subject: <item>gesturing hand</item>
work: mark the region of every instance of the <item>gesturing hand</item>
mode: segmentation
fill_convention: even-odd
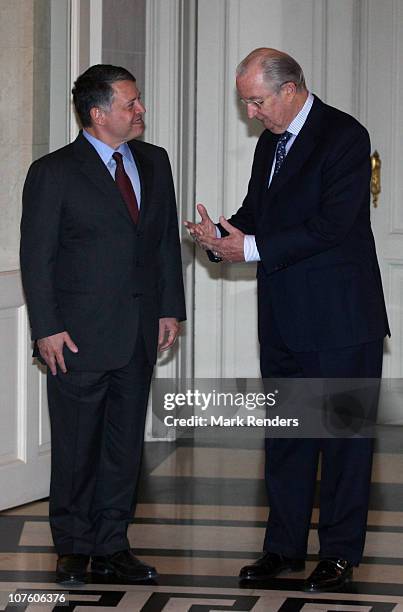
[[[67,331],[65,331],[50,336],[39,339],[37,341],[39,352],[51,371],[52,375],[56,375],[57,371],[57,364],[64,374],[67,370],[63,355],[63,348],[64,344],[74,353],[78,353],[78,348],[71,338]]]
[[[198,223],[193,223],[189,221],[185,221],[184,224],[188,230],[190,234],[201,247],[203,248],[203,240],[209,238],[216,238],[216,227],[207,212],[206,208],[202,204],[198,204],[197,209],[202,220]]]
[[[244,242],[245,234],[230,224],[222,215],[219,220],[222,227],[228,232],[228,236],[221,238],[206,236],[208,237],[203,236],[199,240],[203,248],[211,250],[215,255],[220,257],[224,261],[233,263],[236,262],[245,262],[244,251]]]

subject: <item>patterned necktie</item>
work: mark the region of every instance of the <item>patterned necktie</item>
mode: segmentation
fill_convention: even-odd
[[[284,133],[282,133],[278,141],[276,152],[275,167],[274,166],[273,178],[277,175],[284,160],[286,156],[286,145],[288,141],[292,134],[286,130]]]
[[[116,162],[115,181],[124,200],[125,200],[128,210],[133,221],[136,225],[139,215],[139,209],[137,199],[130,179],[125,170],[123,163],[123,158],[121,153],[115,152],[112,156]]]

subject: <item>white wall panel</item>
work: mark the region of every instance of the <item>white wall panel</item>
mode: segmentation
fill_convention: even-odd
[[[0,334],[2,349],[0,353],[0,370],[1,374],[0,383],[0,465],[5,466],[17,460],[21,460],[20,451],[18,424],[18,376],[17,363],[18,359],[16,341],[18,334],[18,309],[14,307],[10,308],[2,308],[0,311]]]
[[[50,427],[47,398],[46,383],[45,368],[41,369],[38,366],[38,370],[37,374],[39,378],[38,391],[38,412],[39,416],[38,425],[38,448],[39,454],[50,454],[51,442]]]
[[[282,0],[272,0],[268,2],[265,0],[237,0],[239,7],[239,31],[231,31],[231,36],[235,38],[239,37],[239,48],[240,54],[239,61],[249,53],[253,49],[259,47],[269,47],[280,48],[283,41],[284,9],[286,3]],[[227,5],[232,6],[232,0],[226,0]]]
[[[381,158],[381,191],[377,208],[371,207],[371,219],[376,241],[392,335],[386,342],[383,373],[384,377],[395,377],[402,376],[403,369],[402,360],[403,329],[401,323],[403,308],[402,279],[403,259],[403,216],[402,209],[403,187],[403,175],[401,170],[403,161],[403,148],[401,136],[403,129],[403,67],[402,63],[403,31],[403,4],[401,0],[385,0],[381,3],[376,0],[360,0],[360,39],[359,118],[368,129],[371,137],[372,151],[377,150]]]
[[[279,48],[296,58],[303,68],[308,87],[318,94],[322,95],[322,85],[326,85],[326,72],[323,68],[326,62],[327,0],[321,0],[300,2],[299,0],[285,0],[282,4],[283,15],[282,24],[282,34]]]
[[[402,52],[403,38],[403,3],[399,0],[341,0],[334,2],[327,0],[287,0],[266,2],[259,0],[200,0],[198,4],[196,163],[196,200],[205,203],[215,221],[222,212],[228,216],[238,208],[246,191],[256,141],[262,127],[258,124],[247,120],[246,114],[237,101],[234,79],[235,66],[252,49],[261,46],[277,47],[291,53],[301,64],[305,71],[308,87],[325,101],[356,116],[369,128],[374,148],[380,150],[382,161],[382,191],[379,209],[372,209],[372,218],[389,309],[401,313],[403,304],[398,296],[393,275],[388,272],[388,261],[400,261],[403,252],[401,240],[403,224],[403,183],[401,179],[403,116],[401,106],[403,98]],[[242,376],[258,372],[258,354],[256,348],[256,318],[254,265],[215,265],[209,263],[204,255],[199,253],[196,260],[195,273],[195,373],[199,376]],[[389,343],[384,372],[395,371],[400,367],[394,343]]]
[[[196,85],[195,79],[196,27],[196,0],[148,0],[146,4],[146,30],[145,83],[146,127],[144,139],[166,149],[171,162],[178,205],[178,216],[180,233],[187,237],[182,220],[191,218],[194,210],[194,166],[195,110],[194,93]],[[194,260],[192,243],[185,241],[182,252],[187,313],[187,322],[182,324],[182,334],[174,349],[159,356],[155,373],[157,377],[170,378],[191,377],[193,372],[193,306],[194,302],[193,281]],[[149,411],[146,426],[146,440],[153,440],[151,411]]]
[[[196,200],[205,203],[214,221],[222,214],[228,217],[239,208],[246,193],[256,141],[263,128],[259,123],[248,121],[244,107],[239,103],[235,87],[235,72],[237,64],[253,49],[260,46],[276,47],[294,54],[308,69],[319,80],[324,72],[320,61],[315,60],[314,45],[320,45],[320,60],[323,38],[313,35],[315,22],[323,19],[324,10],[319,11],[317,3],[312,1],[302,3],[291,0],[266,2],[262,0],[201,0],[198,4],[197,102],[196,143]],[[196,260],[195,279],[195,375],[200,377],[259,376],[257,335],[256,264],[210,264],[204,254],[199,253]]]
[[[47,405],[40,402],[39,386],[44,384],[44,375],[32,361],[28,322],[19,271],[0,273],[0,341],[2,348],[0,357],[0,510],[47,496],[49,488],[50,462],[49,428]]]
[[[392,49],[390,67],[393,83],[391,102],[391,122],[392,126],[391,139],[391,178],[390,178],[392,197],[392,208],[390,220],[390,233],[403,234],[403,184],[402,175],[403,143],[402,139],[403,129],[403,114],[402,110],[403,90],[403,67],[402,63],[403,53],[403,2],[400,0],[393,1],[393,30],[391,43]],[[388,62],[387,58],[384,59]]]
[[[199,0],[198,5],[197,27],[198,39],[197,57],[196,148],[196,201],[201,202],[207,207],[213,219],[217,219],[224,209],[224,180],[226,155],[224,150],[225,138],[226,114],[228,110],[227,96],[228,88],[225,53],[227,49],[227,1],[218,3],[213,0]],[[222,322],[222,297],[221,266],[207,263],[205,254],[198,252],[196,260],[195,283],[195,314],[194,333],[195,351],[194,355],[195,375],[201,377],[213,377],[221,372],[223,339]]]
[[[356,37],[357,18],[359,6],[359,0],[339,0],[335,3],[331,1],[327,2],[327,10],[326,21],[327,25],[326,38],[327,55],[326,60],[327,71],[325,96],[328,103],[354,115],[357,111],[356,104],[357,79],[358,75],[356,70],[358,58],[357,50],[359,41]]]
[[[403,319],[402,315],[403,295],[403,256],[398,260],[390,260],[385,262],[387,268],[385,276],[387,280],[386,287],[389,306],[388,312],[390,325],[392,332],[392,337],[388,340],[387,347],[384,357],[384,376],[392,378],[403,378]],[[401,410],[403,414],[403,408],[401,405]]]

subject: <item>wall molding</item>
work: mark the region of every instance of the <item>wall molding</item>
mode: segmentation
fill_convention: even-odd
[[[25,306],[21,306],[16,312],[17,320],[17,354],[18,358],[17,373],[17,425],[18,447],[18,456],[21,461],[26,462],[27,460],[28,431],[27,424],[27,410],[28,374],[27,370],[28,366],[27,341],[29,337],[29,333],[27,315],[27,311]]]
[[[403,10],[401,1],[393,0],[393,22],[392,44],[391,73],[396,82],[390,102],[391,108],[390,122],[392,126],[398,126],[401,121],[399,106],[401,107],[401,103],[403,90],[403,68],[401,60],[403,48]],[[390,233],[403,235],[403,216],[401,202],[401,183],[398,179],[401,174],[401,168],[403,149],[401,141],[401,133],[396,129],[391,131],[391,152],[392,156],[390,174],[391,196]]]
[[[183,220],[191,217],[194,204],[195,123],[196,37],[196,0],[149,0],[146,5],[145,105],[147,110],[145,140],[166,148],[171,162],[178,204],[178,218],[181,235],[185,234],[183,227]],[[185,333],[179,340],[180,348],[177,346],[165,356],[161,356],[157,364],[156,377],[178,380],[182,378],[191,378],[193,374],[193,346],[192,323],[194,299],[194,264],[192,254],[186,244],[183,251],[185,290],[188,320]],[[152,433],[151,415],[150,411],[146,426],[146,440],[154,439]]]
[[[359,37],[359,68],[357,80],[358,86],[357,113],[358,118],[364,125],[368,125],[368,96],[369,74],[369,5],[368,0],[360,0],[359,25],[357,28],[357,34]]]
[[[79,75],[91,65],[101,63],[102,61],[102,0],[69,0],[70,4],[70,89]],[[73,104],[70,104],[70,141],[74,140],[77,136],[79,131],[79,126],[76,119],[74,111]]]
[[[70,0],[70,87],[74,83],[80,73],[80,21],[81,14],[80,10],[81,6],[81,0]],[[70,141],[72,141],[77,137],[79,129],[74,112],[73,104],[71,102],[70,107],[69,123]]]
[[[393,354],[387,351],[384,356],[383,378],[403,378],[403,329],[401,311],[401,306],[403,303],[403,263],[402,259],[389,258],[384,260],[387,267],[387,281],[388,303],[397,306],[389,310],[388,314],[390,327],[392,331],[394,340],[393,345]],[[386,343],[390,343],[389,338]]]
[[[328,0],[314,0],[312,8],[312,90],[316,92],[321,98],[326,99],[327,93],[327,71],[328,53],[327,44],[328,22]]]
[[[90,42],[89,49],[89,65],[92,65],[102,63],[102,35],[103,13],[103,0],[90,0],[89,15],[89,35]]]
[[[207,0],[198,0],[198,32],[196,122],[197,143],[196,152],[196,201],[205,203],[214,221],[224,211],[226,190],[225,179],[228,170],[226,163],[227,113],[229,109],[226,101],[228,70],[228,4],[227,0],[218,3]],[[224,336],[223,321],[223,266],[207,263],[205,254],[197,249],[196,254],[195,283],[195,292],[196,314],[194,327],[195,341],[195,376],[200,377],[222,377]],[[199,219],[194,211],[191,218]]]

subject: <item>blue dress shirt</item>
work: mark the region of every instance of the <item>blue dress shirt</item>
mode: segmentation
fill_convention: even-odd
[[[116,152],[122,153],[123,159],[123,163],[125,170],[131,181],[137,200],[140,209],[141,203],[141,189],[139,173],[132,153],[127,143],[123,143],[116,149],[114,149],[102,141],[92,135],[83,128],[83,135],[93,146],[106,166],[112,177],[115,181],[116,163],[112,156]]]

